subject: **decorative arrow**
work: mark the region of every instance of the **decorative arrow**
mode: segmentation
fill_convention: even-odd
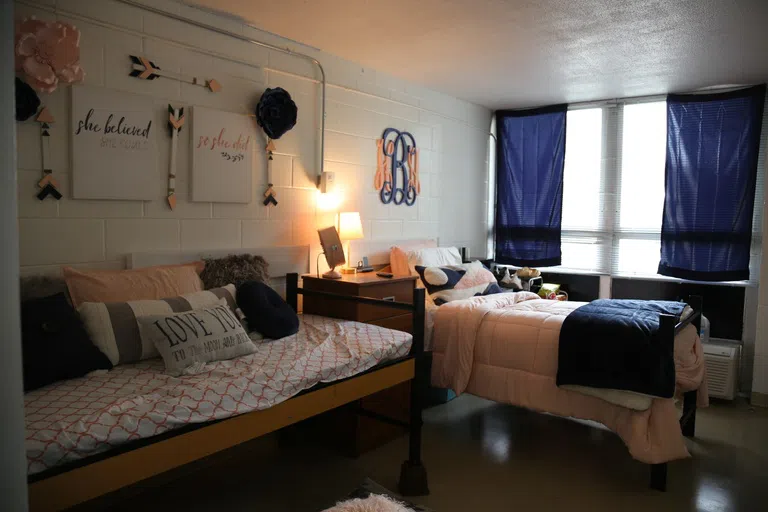
[[[167,201],[171,210],[174,210],[176,205],[175,191],[176,163],[176,158],[178,142],[178,135],[185,121],[184,111],[183,107],[174,109],[169,103],[168,107],[169,115],[169,129],[172,142],[171,147],[168,180]]]
[[[62,198],[62,194],[51,184],[49,183],[37,194],[37,198],[42,201],[49,195],[52,195],[56,200],[60,200]]]
[[[273,151],[276,149],[274,143],[270,138],[265,149],[266,149],[268,157],[267,165],[268,175],[268,187],[264,194],[265,198],[263,202],[264,206],[277,206],[278,203],[276,199],[277,194],[273,187],[273,171],[272,167],[273,157]]]
[[[42,201],[50,194],[57,200],[61,199],[62,195],[58,190],[59,184],[52,175],[52,171],[48,166],[50,159],[50,135],[51,125],[55,120],[47,107],[43,107],[36,119],[41,125],[41,140],[43,176],[37,185],[41,190],[37,195],[38,199]]]
[[[159,77],[162,77],[176,80],[207,88],[214,93],[220,91],[222,87],[220,83],[214,79],[204,79],[197,77],[184,75],[160,69],[156,64],[145,57],[130,55],[132,66],[131,76],[146,80],[153,80]]]

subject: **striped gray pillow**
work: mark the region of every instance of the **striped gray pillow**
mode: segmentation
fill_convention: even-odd
[[[144,300],[110,303],[97,303],[87,302],[80,305],[78,311],[92,342],[106,355],[113,365],[130,363],[161,356],[151,341],[142,342],[137,318],[150,315],[161,315],[189,311],[217,304],[220,299],[225,299],[232,311],[236,311],[235,286],[231,284],[220,288],[190,293],[176,297],[156,300]]]

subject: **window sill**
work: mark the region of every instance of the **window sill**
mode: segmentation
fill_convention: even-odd
[[[759,282],[739,281],[726,281],[722,282],[702,281],[689,280],[659,275],[646,275],[622,273],[617,273],[613,274],[605,272],[584,270],[557,268],[551,269],[545,267],[537,269],[543,274],[558,274],[577,275],[601,277],[603,276],[615,279],[640,280],[651,281],[659,281],[683,284],[688,284],[750,288],[756,288]],[[515,269],[519,268],[512,265],[496,265],[500,267],[507,267],[511,269]]]

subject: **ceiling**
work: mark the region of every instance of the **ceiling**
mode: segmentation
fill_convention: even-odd
[[[703,87],[728,84],[745,84],[768,81],[768,0],[349,0],[194,0],[199,5],[238,16],[257,27],[439,91],[495,109],[689,91]]]

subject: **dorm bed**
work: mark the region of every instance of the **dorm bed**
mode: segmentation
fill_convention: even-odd
[[[272,283],[276,288],[284,288],[287,302],[298,312],[298,295],[321,295],[325,300],[363,303],[413,312],[413,335],[363,323],[302,314],[298,334],[260,343],[254,354],[209,364],[201,374],[172,376],[165,372],[162,359],[150,359],[50,385],[25,394],[30,509],[34,510],[61,510],[97,497],[404,382],[411,382],[411,399],[408,458],[401,467],[400,490],[403,495],[428,494],[426,472],[421,462],[421,400],[426,383],[423,370],[424,291],[414,291],[414,303],[394,302],[311,291],[300,288],[298,273],[292,272]],[[247,250],[267,257],[277,270],[308,270],[308,247]],[[207,254],[154,253],[150,255],[133,255],[128,264],[135,267],[199,259]]]
[[[696,407],[708,405],[702,346],[698,336],[702,303],[699,297],[691,297],[679,318],[669,315],[653,316],[663,346],[671,348],[670,367],[665,370],[671,382],[669,393],[683,398],[683,415],[680,419],[673,398],[659,398],[638,393],[593,387],[557,385],[560,333],[565,319],[576,310],[586,311],[587,303],[544,300],[528,292],[486,295],[448,302],[438,306],[427,296],[425,340],[432,387],[452,389],[457,394],[468,393],[488,399],[562,416],[597,421],[618,434],[627,446],[632,457],[651,466],[651,488],[662,490],[666,488],[667,462],[689,456],[682,437],[694,436]],[[387,258],[385,243],[369,243],[360,249],[374,253],[376,263],[383,264]],[[436,247],[436,241],[414,240],[402,244],[406,251],[408,247]],[[579,333],[585,338],[590,338],[588,321]],[[614,367],[612,373],[621,373],[622,368]]]

